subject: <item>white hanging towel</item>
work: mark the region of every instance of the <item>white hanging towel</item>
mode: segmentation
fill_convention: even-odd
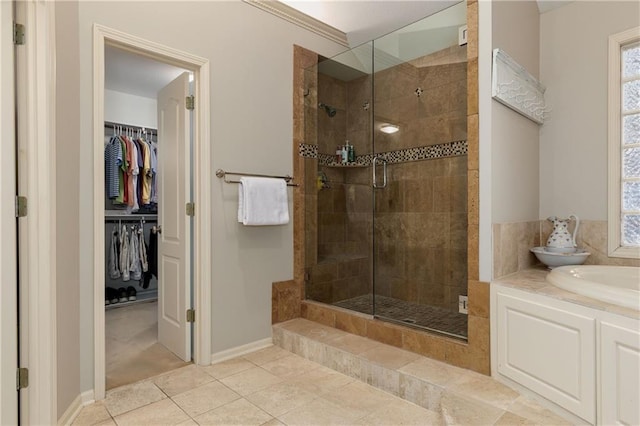
[[[280,225],[287,224],[289,220],[287,189],[286,181],[282,179],[250,177],[241,177],[239,186],[238,207],[238,221],[246,225],[258,226],[267,225]]]

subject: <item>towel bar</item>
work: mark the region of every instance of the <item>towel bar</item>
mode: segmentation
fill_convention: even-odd
[[[231,180],[227,179],[226,175],[248,176],[255,177],[259,177],[276,178],[283,179],[287,182],[287,186],[292,186],[296,187],[299,185],[294,183],[290,183],[294,178],[288,175],[282,176],[271,175],[248,173],[243,173],[231,172],[219,169],[215,173],[218,178],[223,178],[225,183],[240,183],[240,180]]]

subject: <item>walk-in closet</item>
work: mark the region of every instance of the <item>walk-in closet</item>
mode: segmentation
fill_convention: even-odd
[[[163,342],[159,335],[159,309],[159,300],[175,297],[175,292],[170,291],[174,286],[171,275],[161,277],[162,268],[159,263],[159,248],[162,229],[159,222],[160,210],[165,202],[159,191],[163,170],[160,160],[163,155],[173,156],[175,141],[164,139],[158,130],[158,122],[163,116],[158,105],[158,94],[171,83],[183,77],[188,78],[185,70],[108,45],[105,49],[104,134],[105,186],[104,221],[105,243],[105,332],[106,388],[109,389],[143,379],[183,366],[190,361]],[[171,186],[170,190],[185,191],[183,187]],[[165,176],[170,180],[178,180],[177,176]]]

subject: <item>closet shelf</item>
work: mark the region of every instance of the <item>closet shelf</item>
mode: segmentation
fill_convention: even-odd
[[[105,213],[105,220],[113,219],[120,220],[129,220],[133,221],[142,220],[157,220],[157,213],[143,213],[145,214],[137,213],[133,213],[133,214],[122,211],[114,210],[106,210]]]

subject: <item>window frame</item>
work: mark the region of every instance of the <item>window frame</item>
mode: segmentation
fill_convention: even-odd
[[[622,223],[621,219],[622,213],[622,138],[621,130],[622,124],[622,108],[621,99],[622,85],[621,48],[632,43],[640,41],[640,26],[609,36],[609,60],[608,67],[609,71],[608,112],[608,200],[608,253],[609,257],[631,258],[640,259],[640,247],[622,246]]]

